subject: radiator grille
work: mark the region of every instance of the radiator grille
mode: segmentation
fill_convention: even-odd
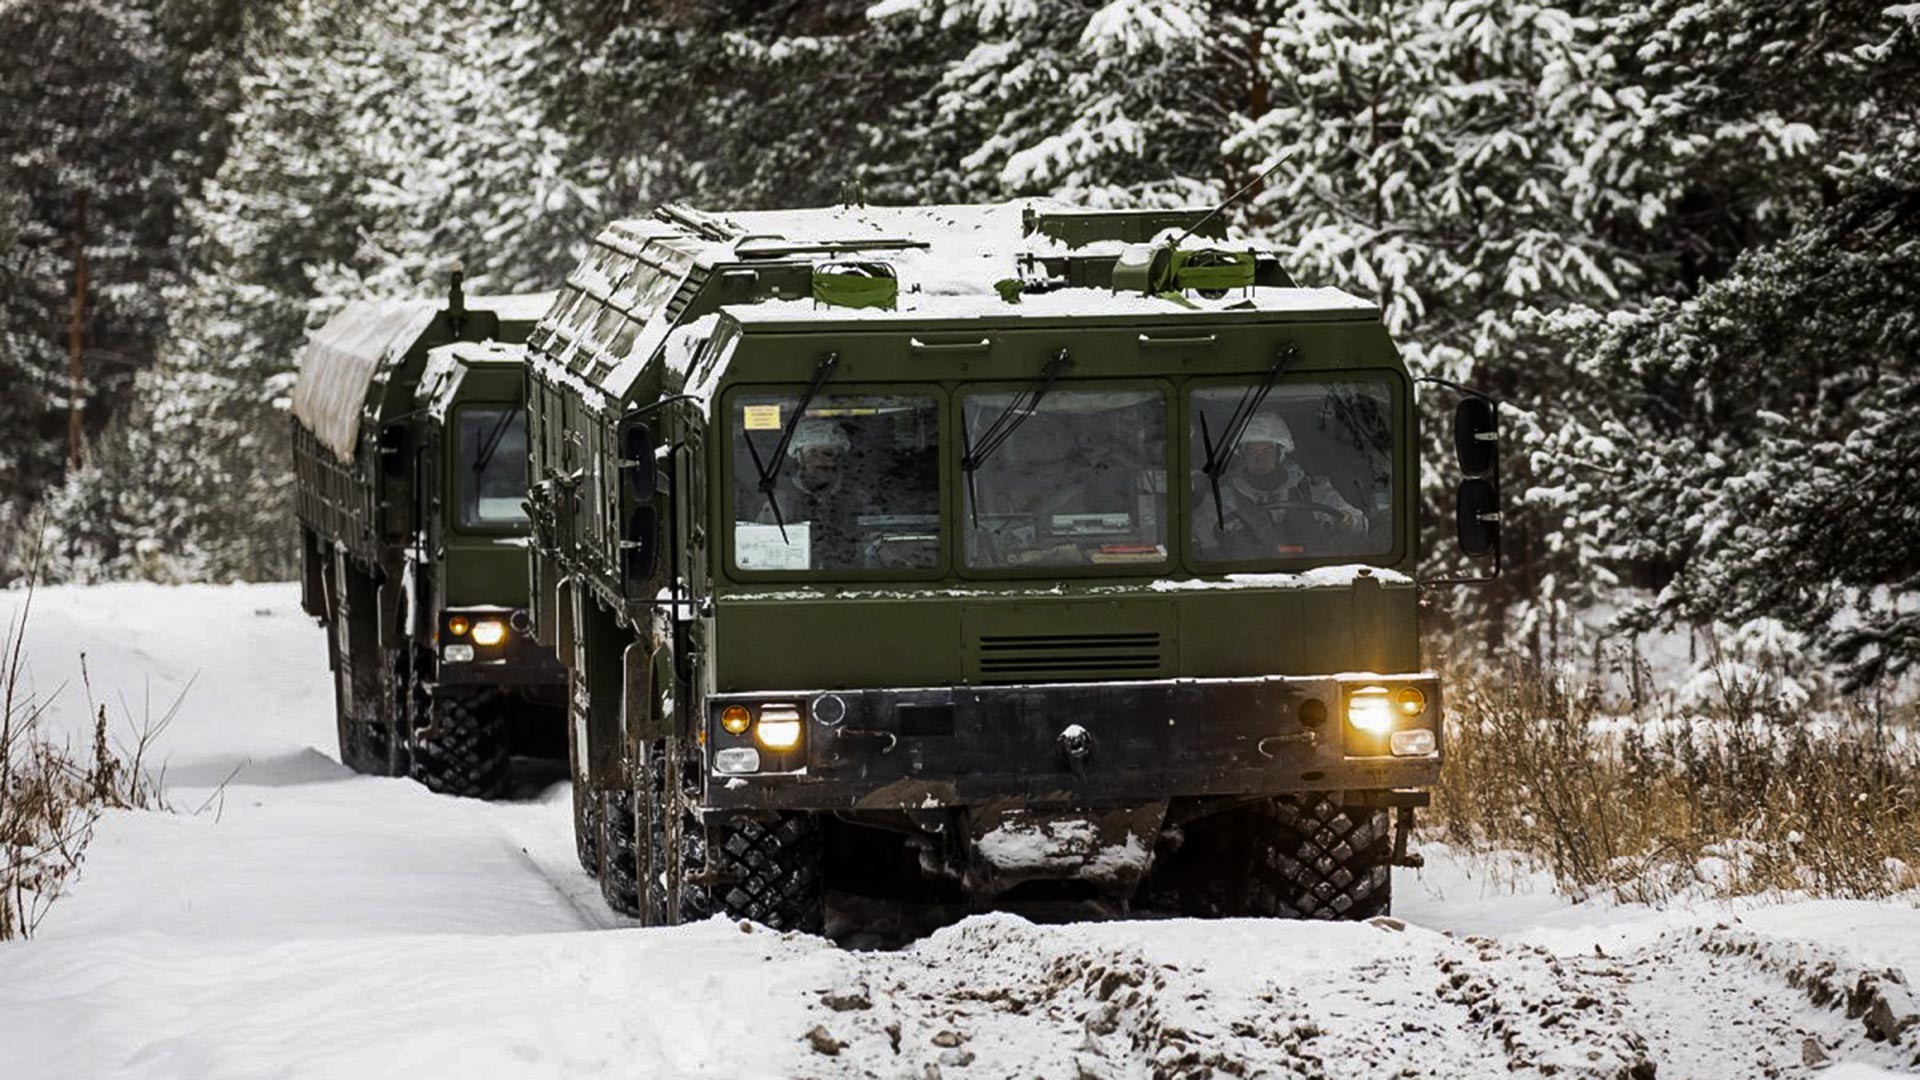
[[[1162,672],[1161,635],[1155,631],[1074,634],[984,634],[975,639],[975,659],[982,681],[989,684],[1085,681],[1155,677]]]

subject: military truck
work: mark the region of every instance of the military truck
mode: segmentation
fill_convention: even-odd
[[[465,298],[458,274],[446,301],[367,301],[350,304],[313,335],[304,353],[292,400],[296,506],[301,536],[303,609],[326,626],[342,762],[362,773],[411,776],[436,792],[493,799],[508,793],[512,754],[563,754],[565,668],[529,636],[525,493],[524,340],[552,295]]]
[[[1102,213],[1040,201],[993,206],[708,213],[675,206],[606,228],[528,341],[535,637],[556,647],[570,674],[570,745],[580,854],[612,905],[657,925],[721,914],[818,931],[829,893],[842,911],[867,898],[941,905],[1355,919],[1384,912],[1413,815],[1440,772],[1440,682],[1420,667],[1415,571],[1420,559],[1416,389],[1373,304],[1334,289],[1297,287],[1271,250],[1231,239],[1205,211]],[[1467,467],[1458,520],[1469,555],[1498,555],[1492,408],[1473,396],[1456,419]]]

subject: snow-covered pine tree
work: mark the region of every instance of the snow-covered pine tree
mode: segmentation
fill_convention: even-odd
[[[1226,4],[1192,0],[1032,3],[1001,0],[886,0],[870,10],[875,23],[951,56],[930,93],[896,111],[880,138],[892,149],[891,179],[899,197],[947,202],[1044,194],[1093,205],[1188,205],[1215,200],[1222,189],[1221,143],[1231,115],[1259,90],[1250,78],[1261,13],[1274,5],[1257,0]]]
[[[538,0],[522,9],[523,30],[538,39],[540,62],[525,87],[546,103],[546,123],[572,133],[583,156],[605,171],[600,182],[628,212],[642,212],[663,201],[682,201],[712,208],[820,205],[838,201],[874,167],[885,168],[875,151],[875,135],[892,105],[919,95],[930,66],[919,44],[870,25],[865,14],[871,0],[729,0],[695,5],[643,0]]]
[[[1897,537],[1917,511],[1891,455],[1910,452],[1899,425],[1914,421],[1905,386],[1920,376],[1913,349],[1912,148],[1920,113],[1920,11],[1859,4],[1810,7],[1762,0],[1723,0],[1707,4],[1662,3],[1616,16],[1607,31],[1623,85],[1649,103],[1637,116],[1602,133],[1609,155],[1632,165],[1637,198],[1651,210],[1615,236],[1642,267],[1645,294],[1678,298],[1635,309],[1579,308],[1542,320],[1558,400],[1527,433],[1537,481],[1527,495],[1549,573],[1631,588],[1654,602],[1631,603],[1624,629],[1766,625],[1806,635],[1805,673],[1829,669],[1860,682],[1912,664],[1912,631],[1898,629],[1915,583],[1886,553],[1913,547]],[[1627,605],[1634,594],[1614,591],[1606,599]]]
[[[178,252],[173,243],[176,210],[190,185],[195,159],[194,103],[154,22],[154,4],[143,0],[20,0],[0,6],[0,38],[7,58],[0,70],[0,216],[0,381],[0,506],[0,521],[22,518],[25,504],[63,475],[77,443],[103,424],[134,372],[149,360],[164,321],[161,290],[178,277]],[[0,540],[0,566],[5,566],[7,540]]]
[[[529,40],[510,32],[508,1],[455,9],[422,0],[376,7],[292,0],[249,21],[245,47],[257,66],[241,80],[230,154],[188,209],[193,269],[188,285],[169,294],[168,334],[158,367],[142,376],[126,420],[105,434],[100,468],[80,475],[49,507],[56,526],[53,573],[70,577],[136,575],[180,579],[280,576],[291,572],[286,397],[306,332],[352,296],[438,294],[453,263],[465,262],[471,291],[545,288],[562,276],[603,212],[597,192],[573,179],[574,158],[563,134],[543,128],[534,104],[511,89],[533,62]]]

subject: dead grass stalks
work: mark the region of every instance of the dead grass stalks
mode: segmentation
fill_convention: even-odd
[[[26,630],[34,593],[29,585],[20,612],[10,619],[4,639],[0,639],[0,940],[31,937],[51,906],[63,895],[78,872],[99,819],[108,809],[165,809],[160,779],[146,768],[153,744],[179,709],[178,699],[159,721],[138,723],[131,745],[117,745],[110,736],[107,707],[89,704],[94,723],[89,746],[77,751],[47,731],[46,712],[53,695],[40,699],[24,683]]]
[[[1576,898],[1603,895],[1626,901],[1657,902],[1688,891],[1724,896],[1793,892],[1845,897],[1881,897],[1920,887],[1920,734],[1911,715],[1872,697],[1796,705],[1770,690],[1765,677],[1723,677],[1717,701],[1696,710],[1643,702],[1611,709],[1594,683],[1579,684],[1517,664],[1497,672],[1451,680],[1444,772],[1428,827],[1449,843],[1472,851],[1517,851],[1549,869],[1561,889]]]

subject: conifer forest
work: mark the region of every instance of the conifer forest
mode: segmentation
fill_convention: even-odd
[[[978,202],[1039,194],[1099,207],[1208,206],[1266,173],[1228,212],[1234,229],[1280,246],[1296,279],[1374,299],[1415,370],[1479,386],[1500,398],[1507,439],[1507,568],[1500,585],[1438,604],[1454,639],[1553,662],[1643,634],[1691,633],[1696,645],[1843,689],[1899,680],[1920,658],[1920,6],[1871,0],[1600,0],[1559,4],[1498,0],[703,0],[483,0],[459,6],[415,0],[5,0],[0,13],[0,394],[0,575],[70,582],[283,580],[293,575],[287,399],[303,339],[355,297],[438,294],[457,262],[475,291],[550,289],[602,223],[671,201],[707,208]],[[1446,555],[1443,490],[1434,488],[1434,550]]]

